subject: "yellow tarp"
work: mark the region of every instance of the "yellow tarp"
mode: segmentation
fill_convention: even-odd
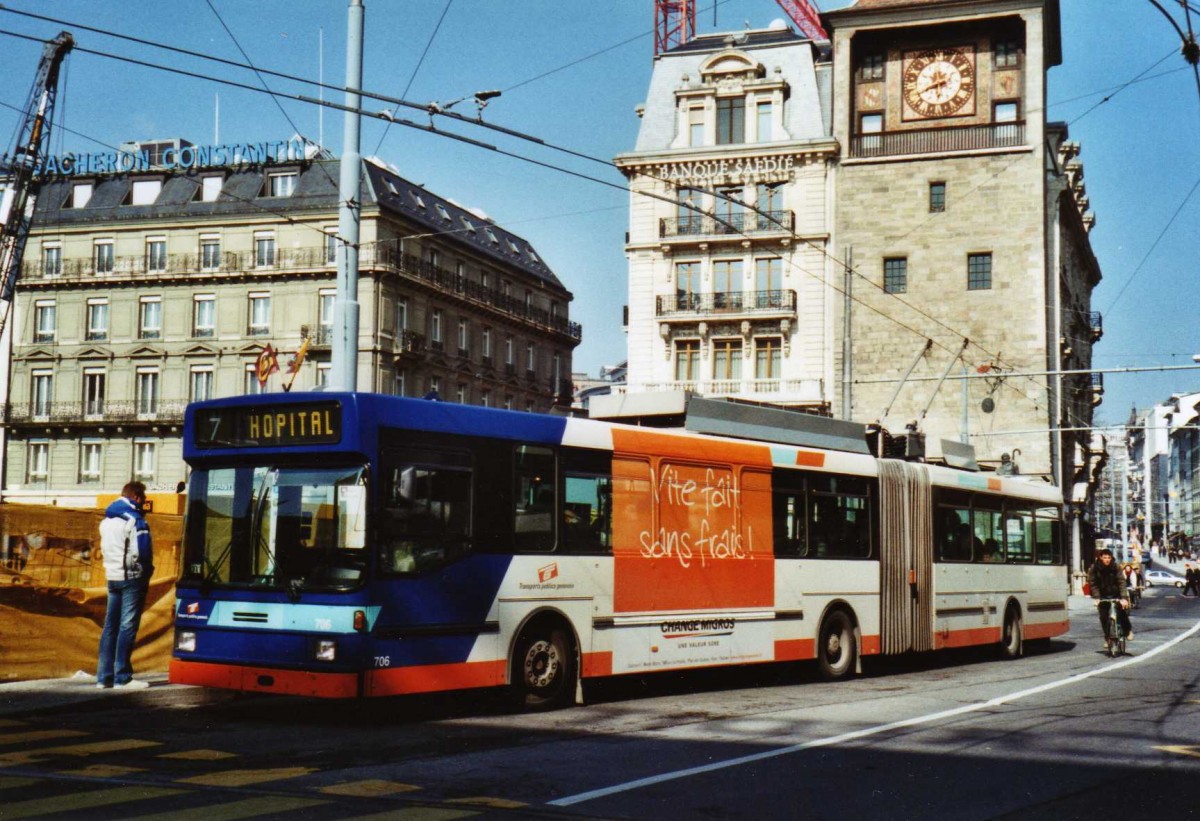
[[[99,637],[105,614],[107,591],[99,545],[98,527],[104,512],[18,504],[0,504],[0,681],[24,680],[68,676],[80,669],[94,674]],[[174,606],[174,585],[178,567],[183,516],[152,512],[147,516],[153,540],[155,568],[133,658],[135,672],[165,671],[170,660]]]

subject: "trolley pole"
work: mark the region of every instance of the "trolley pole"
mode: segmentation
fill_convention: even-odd
[[[358,287],[361,204],[359,200],[361,165],[361,117],[359,113],[362,80],[364,9],[362,0],[349,0],[348,13],[345,112],[339,188],[339,242],[337,248],[337,287],[334,312],[338,324],[334,335],[331,362],[331,386],[338,390],[353,391],[357,389],[359,318]]]

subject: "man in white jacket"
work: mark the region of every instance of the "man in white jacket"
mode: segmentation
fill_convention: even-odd
[[[96,679],[98,688],[142,689],[149,686],[147,682],[134,680],[131,659],[149,582],[153,571],[152,547],[148,526],[142,512],[146,490],[142,482],[129,482],[123,488],[121,497],[109,505],[99,528],[102,554],[108,593],[106,616],[100,639]]]

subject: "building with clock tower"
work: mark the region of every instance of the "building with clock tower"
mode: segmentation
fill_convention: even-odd
[[[1094,464],[1089,428],[1103,385],[1089,375],[1057,376],[1056,371],[1090,369],[1092,344],[1099,339],[1102,325],[1089,300],[1101,274],[1087,238],[1092,225],[1077,144],[1069,142],[1066,125],[1046,122],[1046,72],[1061,61],[1058,0],[858,0],[854,5],[825,15],[833,46],[834,78],[832,130],[842,150],[836,167],[833,245],[849,269],[836,325],[845,331],[837,355],[836,415],[864,422],[879,421],[895,434],[914,422],[929,435],[925,447],[936,456],[942,438],[972,443],[981,465],[1043,476],[1061,485],[1068,500],[1086,491],[1089,468]]]

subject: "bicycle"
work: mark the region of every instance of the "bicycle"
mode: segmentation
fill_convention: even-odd
[[[1108,623],[1106,633],[1106,649],[1110,657],[1115,658],[1126,653],[1126,642],[1125,633],[1120,624],[1118,613],[1122,603],[1123,599],[1103,598],[1097,601],[1097,608],[1108,602]]]

